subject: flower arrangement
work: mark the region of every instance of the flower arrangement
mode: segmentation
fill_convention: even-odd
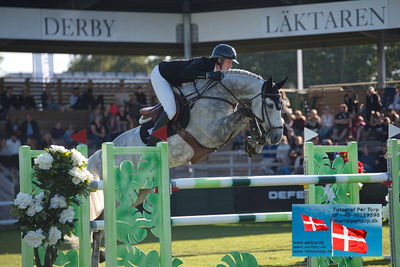
[[[57,257],[58,249],[65,236],[71,236],[75,220],[74,218],[75,214],[73,205],[80,205],[79,196],[89,196],[90,190],[89,185],[93,177],[92,175],[86,168],[87,159],[78,151],[74,149],[69,150],[61,146],[52,145],[41,154],[34,159],[33,174],[33,183],[36,187],[31,194],[23,193],[19,193],[14,201],[12,209],[13,214],[18,218],[17,224],[22,232],[22,237],[28,245],[34,248],[35,262],[38,267],[48,267],[53,265]],[[45,250],[44,262],[42,263],[39,255],[38,248],[43,245]]]

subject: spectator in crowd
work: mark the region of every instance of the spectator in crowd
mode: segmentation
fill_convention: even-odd
[[[52,136],[50,132],[46,132],[44,135],[42,140],[41,141],[41,147],[42,149],[47,148],[54,144],[56,144],[56,142],[52,137]]]
[[[14,110],[15,108],[16,97],[13,94],[13,88],[8,86],[4,92],[0,94],[0,118],[5,118],[8,111],[9,110],[13,108]]]
[[[27,91],[26,89],[21,91],[21,94],[16,96],[16,109],[19,110],[19,109],[26,110],[32,110],[36,109],[36,104],[34,99],[33,96],[29,95],[28,90]]]
[[[359,101],[358,96],[352,89],[348,89],[347,88],[346,93],[344,96],[344,104],[346,104],[348,111],[349,114],[357,114],[359,110]]]
[[[369,148],[367,144],[366,144],[364,145],[363,145],[360,152],[359,153],[359,162],[360,160],[363,164],[364,170],[369,173],[374,171],[373,167],[375,162],[375,158],[373,154],[371,153]]]
[[[33,120],[31,115],[29,113],[27,114],[26,115],[26,120],[22,123],[21,132],[23,140],[24,142],[28,137],[32,137],[39,141],[41,140],[41,137],[39,129],[38,124],[35,120]]]
[[[51,130],[50,134],[53,139],[56,140],[56,143],[60,143],[60,140],[62,140],[65,133],[65,131],[62,126],[62,124],[61,122],[57,122]]]
[[[361,141],[361,138],[364,131],[365,131],[366,123],[361,115],[357,115],[359,116],[356,116],[354,120],[353,119],[350,129],[351,127],[351,136],[356,142]]]
[[[296,110],[294,113],[294,118],[292,126],[294,133],[294,135],[298,136],[303,135],[304,128],[306,124],[306,120],[304,116],[303,116],[301,111],[300,110]]]
[[[349,132],[349,124],[350,120],[349,119],[349,115],[347,111],[347,107],[344,103],[340,105],[340,110],[338,114],[336,114],[334,121],[334,127],[332,135],[332,139],[339,142],[344,141],[347,136],[348,136]]]
[[[89,124],[94,121],[96,116],[103,116],[103,111],[100,105],[97,105],[96,108],[89,113]]]
[[[132,120],[134,120],[134,124],[138,126],[138,122],[141,115],[140,114],[140,110],[143,106],[137,101],[137,97],[135,94],[131,94],[130,97],[129,101],[127,105],[129,110],[128,112]]]
[[[380,135],[379,137],[382,142],[385,142],[388,138],[389,124],[391,124],[391,121],[389,117],[384,117],[383,119],[382,128],[382,132],[381,130]]]
[[[25,142],[24,144],[29,146],[32,150],[36,150],[40,149],[38,142],[35,138],[31,137],[28,137]]]
[[[21,126],[20,124],[17,116],[13,116],[11,119],[7,119],[5,126],[5,130],[6,138],[10,138],[12,134],[18,135],[16,136],[19,137],[21,136]]]
[[[76,143],[77,142],[70,137],[76,132],[75,126],[72,124],[68,124],[68,127],[65,132],[63,136],[62,137],[66,143],[68,147],[71,147],[75,145]]]
[[[124,132],[138,126],[138,124],[137,120],[133,120],[130,115],[129,112],[129,108],[128,106],[124,106],[120,111],[120,112],[117,116],[118,121],[120,126],[120,130],[123,132]]]
[[[79,87],[74,87],[72,93],[69,99],[68,109],[69,108],[75,110],[83,108],[82,107],[82,102],[81,95]]]
[[[108,117],[107,124],[107,135],[109,135],[112,140],[122,133],[118,117],[114,115],[112,115]]]
[[[289,99],[284,91],[281,91],[282,104],[282,116],[286,115],[290,115],[290,117],[293,113],[291,106],[290,99]]]
[[[106,131],[106,125],[104,125],[102,116],[98,115],[94,118],[96,119],[90,124],[89,133],[89,139],[91,139],[94,143],[97,148],[100,148],[101,144],[107,140]]]
[[[294,134],[293,127],[292,129],[293,121],[293,116],[288,114],[283,114],[282,118],[283,120],[283,134],[289,138],[291,138]]]
[[[400,87],[399,85],[396,89],[396,94],[395,94],[393,103],[389,104],[388,108],[391,109],[398,111],[400,110]]]
[[[90,109],[91,110],[95,108],[97,103],[96,104],[96,100],[93,94],[92,88],[88,88],[82,95],[81,98],[81,108],[86,110]]]
[[[400,117],[398,113],[394,110],[390,110],[388,116],[392,124],[394,124],[394,125],[399,127],[400,125]]]
[[[109,106],[108,113],[114,116],[117,116],[119,114],[121,106],[122,106],[118,98],[115,98],[113,103]]]
[[[125,87],[123,86],[121,86],[118,91],[115,95],[116,98],[118,99],[120,104],[122,105],[126,105],[129,101],[130,97],[129,93],[127,93]]]
[[[138,90],[135,94],[135,95],[139,104],[144,107],[145,106],[147,105],[147,100],[146,95],[143,89]]]
[[[310,112],[310,114],[307,120],[306,127],[311,130],[317,133],[319,133],[319,132],[321,128],[321,119],[318,115],[318,113],[316,109],[312,109]]]
[[[322,139],[330,138],[333,130],[334,122],[334,115],[330,106],[326,106],[323,108],[323,112],[321,115],[321,128],[319,134]]]
[[[369,123],[369,127],[371,132],[373,136],[377,137],[380,136],[380,135],[383,130],[383,119],[380,112],[378,111],[372,111]]]
[[[301,149],[297,155],[294,161],[294,169],[292,173],[293,174],[303,174],[304,172],[304,156],[303,149]]]
[[[290,148],[287,137],[284,135],[281,140],[281,143],[278,145],[276,153],[276,161],[280,163],[282,165],[278,166],[276,174],[285,175],[290,175],[292,171],[290,167],[291,162],[290,161],[289,156]]]
[[[366,115],[366,119],[369,123],[372,111],[381,111],[382,106],[380,98],[376,91],[375,91],[374,87],[370,86],[367,92],[365,109]]]
[[[279,145],[266,145],[263,147],[262,154],[263,158],[264,158],[261,163],[262,166],[261,171],[264,174],[274,174],[276,169],[273,163],[277,162],[276,161],[276,152],[275,152],[278,146]]]

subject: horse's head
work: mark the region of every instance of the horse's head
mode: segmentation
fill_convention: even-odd
[[[287,78],[275,84],[272,83],[272,77],[263,83],[260,93],[251,100],[251,104],[250,125],[250,131],[251,133],[249,138],[245,139],[245,150],[252,156],[260,153],[265,144],[276,144],[280,142],[283,134],[283,125],[281,117],[282,103],[281,97],[279,90],[286,82]]]

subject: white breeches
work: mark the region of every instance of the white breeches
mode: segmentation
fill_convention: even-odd
[[[176,113],[176,106],[175,99],[172,88],[171,87],[168,81],[163,78],[160,74],[158,64],[153,70],[151,74],[151,82],[155,92],[169,119],[172,120]]]

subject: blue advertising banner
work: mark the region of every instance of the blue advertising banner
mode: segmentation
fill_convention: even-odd
[[[311,205],[293,204],[292,209],[292,256],[319,256],[382,256],[382,207],[380,204],[334,205],[323,205],[317,204]]]

